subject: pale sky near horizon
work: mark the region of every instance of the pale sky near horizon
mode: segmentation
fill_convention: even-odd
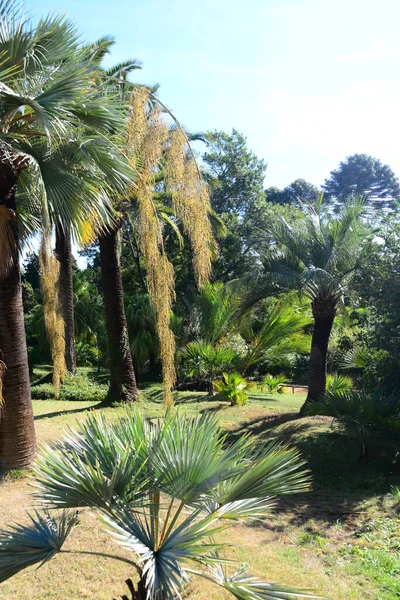
[[[34,17],[50,12],[65,13],[75,21],[85,41],[92,41],[106,34],[114,36],[117,41],[106,64],[112,64],[128,58],[137,58],[143,62],[143,70],[132,75],[137,82],[161,83],[159,95],[190,131],[237,129],[247,137],[249,147],[268,163],[266,186],[284,187],[297,178],[303,178],[319,186],[350,153],[368,153],[387,163],[400,177],[400,121],[399,117],[400,85],[399,69],[400,59],[400,0],[138,0],[57,0],[26,0],[25,5]]]

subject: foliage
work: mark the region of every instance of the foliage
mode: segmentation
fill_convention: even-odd
[[[389,432],[399,432],[400,426],[400,397],[397,391],[388,396],[378,389],[371,393],[363,391],[347,390],[336,391],[332,390],[327,392],[321,401],[310,403],[306,408],[306,414],[311,415],[322,415],[334,417],[333,432],[347,438],[360,442],[362,449],[362,455],[366,454],[368,444],[374,439],[385,442]]]
[[[104,401],[107,393],[107,386],[97,383],[89,378],[86,374],[81,372],[75,374],[67,373],[59,391],[58,399],[72,401]],[[56,397],[54,387],[51,383],[39,383],[31,387],[32,399],[44,400],[45,399],[51,399]]]
[[[193,248],[193,263],[197,284],[201,287],[208,278],[211,268],[211,254],[213,239],[209,218],[210,208],[208,192],[202,178],[186,135],[180,126],[169,132],[167,124],[162,117],[159,100],[152,107],[148,90],[142,87],[136,90],[131,96],[129,117],[127,127],[128,140],[127,145],[131,163],[137,168],[139,177],[135,196],[138,207],[138,228],[140,244],[146,263],[147,272],[146,277],[148,292],[156,313],[156,327],[160,348],[166,404],[173,402],[171,391],[176,379],[174,362],[175,354],[175,339],[170,327],[170,317],[174,295],[174,274],[173,267],[165,252],[162,228],[155,208],[154,197],[155,186],[157,182],[156,176],[163,158],[165,190],[171,196],[174,213],[180,220]]]
[[[223,373],[221,379],[214,382],[214,386],[217,393],[221,395],[222,398],[229,400],[232,406],[242,406],[248,403],[248,391],[254,386],[237,372],[231,373]]]
[[[347,376],[345,376],[338,374],[328,374],[326,382],[326,390],[329,392],[334,392],[334,393],[350,391],[353,386],[353,382],[351,378]]]
[[[196,340],[188,343],[180,353],[180,366],[183,377],[194,379],[198,382],[205,382],[211,394],[213,390],[213,380],[220,375],[226,370],[233,367],[238,360],[237,354],[230,348],[211,344],[200,340]]]
[[[274,496],[307,491],[310,479],[297,451],[275,444],[253,445],[246,436],[229,445],[214,416],[188,418],[168,412],[164,420],[153,424],[144,420],[139,412],[129,413],[116,425],[108,424],[103,417],[89,416],[84,423],[81,433],[71,433],[55,448],[45,447],[35,465],[36,498],[47,506],[61,509],[90,507],[118,543],[129,552],[149,600],[177,598],[193,572],[219,585],[235,596],[244,600],[281,599],[288,597],[316,597],[311,595],[260,581],[239,569],[232,575],[227,574],[221,554],[224,545],[215,542],[214,535],[232,521],[249,518],[262,518],[270,514]],[[3,549],[0,573],[1,580],[7,578],[27,566],[15,557],[29,555],[29,565],[49,558],[62,547],[65,537],[76,523],[64,512],[60,521],[52,517],[48,526],[49,534],[43,536],[46,520],[38,517],[32,521],[32,526],[1,532],[0,540]],[[40,539],[37,553],[30,552],[34,538]],[[167,511],[161,510],[164,506],[164,496],[167,500]],[[55,544],[53,528],[59,532]]]
[[[285,204],[294,205],[298,205],[305,202],[315,203],[320,193],[317,187],[303,179],[298,179],[282,190],[273,187],[265,190],[267,200],[271,203],[285,205]]]
[[[266,374],[263,379],[260,385],[261,389],[270,393],[276,393],[283,394],[283,385],[286,381],[286,377],[283,375],[274,376],[270,374]]]
[[[277,302],[269,312],[263,316],[263,322],[259,330],[255,332],[252,328],[244,335],[249,343],[247,352],[242,361],[243,370],[248,370],[249,368],[262,362],[268,366],[273,361],[276,363],[283,360],[290,355],[308,353],[310,346],[310,337],[304,331],[306,326],[310,324],[310,318],[301,311],[299,311],[288,303]],[[245,297],[245,303],[248,299]]]
[[[389,166],[384,164],[379,160],[365,154],[356,154],[346,158],[340,165],[338,169],[332,171],[329,177],[322,186],[327,195],[342,202],[346,198],[350,196],[366,196],[380,205],[392,205],[394,200],[400,199],[400,186],[399,181]]]

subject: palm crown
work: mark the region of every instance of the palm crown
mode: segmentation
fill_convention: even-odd
[[[313,301],[330,301],[335,308],[342,298],[348,278],[356,266],[359,255],[360,246],[365,233],[362,217],[366,209],[366,205],[363,199],[359,198],[347,202],[337,217],[322,213],[324,197],[320,196],[315,204],[302,205],[303,215],[292,226],[283,217],[272,223],[268,231],[263,234],[269,244],[262,255],[263,268],[269,279],[281,286],[298,288]]]

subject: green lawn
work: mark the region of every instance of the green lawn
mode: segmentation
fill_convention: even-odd
[[[191,415],[210,410],[217,414],[232,440],[240,434],[249,433],[264,441],[278,439],[299,447],[309,464],[313,475],[314,483],[312,492],[280,501],[275,511],[266,523],[238,524],[229,530],[230,556],[240,562],[249,562],[254,572],[273,581],[316,589],[324,597],[339,600],[393,600],[400,597],[400,491],[400,472],[394,465],[386,465],[376,460],[362,461],[346,446],[331,446],[326,434],[331,420],[324,418],[298,419],[298,410],[304,400],[303,395],[253,395],[246,407],[236,408],[200,393],[177,393],[177,409]],[[65,554],[61,555],[39,569],[20,574],[0,586],[0,598],[24,600],[78,600],[83,599],[110,600],[124,593],[124,579],[134,575],[126,564],[109,560]],[[67,426],[77,427],[90,409],[100,412],[113,421],[124,413],[124,407],[101,408],[99,402],[36,400],[34,406],[38,443],[58,440]],[[25,509],[32,505],[27,474],[10,474],[0,487],[0,526],[25,518]],[[122,557],[125,553],[109,539],[104,531],[87,511],[82,514],[82,527],[76,530],[68,544],[70,550],[85,549],[115,552]],[[161,390],[156,385],[145,386],[140,407],[150,418],[162,414]],[[228,597],[222,591],[195,580],[191,585],[189,597],[198,600],[221,600]]]

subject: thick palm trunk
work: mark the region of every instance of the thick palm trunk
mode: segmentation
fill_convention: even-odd
[[[309,403],[319,400],[325,394],[326,388],[327,366],[327,353],[330,336],[336,312],[336,305],[334,300],[330,301],[325,300],[314,300],[312,304],[312,308],[314,319],[314,326],[309,364],[308,379],[308,395],[301,410],[302,414]]]
[[[59,224],[56,228],[56,254],[60,263],[59,286],[59,293],[64,323],[65,339],[65,358],[67,370],[72,373],[76,372],[75,326],[74,319],[74,302],[73,285],[72,258],[71,239],[69,231],[63,229]]]
[[[34,456],[35,450],[35,433],[30,388],[28,360],[24,324],[24,318],[18,252],[18,241],[15,229],[15,217],[16,213],[15,194],[17,176],[6,163],[2,162],[0,173],[0,207],[3,207],[3,218],[0,227],[6,227],[4,216],[5,210],[9,211],[7,222],[12,225],[10,229],[10,243],[12,247],[12,263],[6,272],[2,272],[0,276],[0,358],[5,365],[0,374],[2,378],[2,391],[3,401],[0,410],[0,470],[28,467]],[[0,256],[0,260],[4,260],[4,256]]]
[[[110,367],[110,386],[107,398],[109,402],[132,402],[138,400],[138,392],[129,343],[128,331],[124,305],[122,281],[118,248],[118,232],[121,227],[117,226],[112,230],[108,231],[100,236],[100,248],[102,281],[108,343]]]

